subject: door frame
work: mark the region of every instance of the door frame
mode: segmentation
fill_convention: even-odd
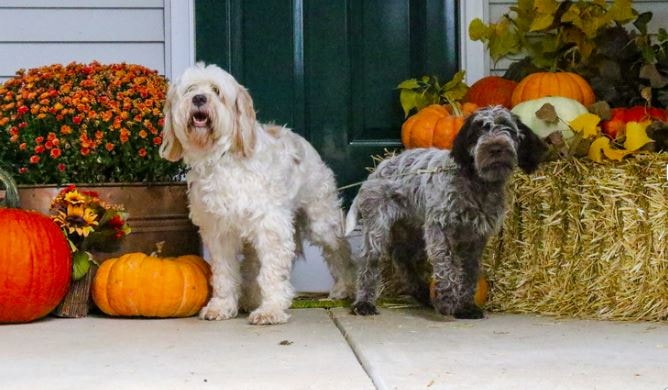
[[[189,67],[195,63],[195,0],[164,0],[164,21],[165,43],[165,76],[170,79],[174,79],[179,76]]]

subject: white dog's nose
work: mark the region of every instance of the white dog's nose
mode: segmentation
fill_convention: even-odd
[[[198,107],[203,105],[207,102],[207,98],[205,95],[199,94],[194,96],[193,95],[192,102],[193,104]]]

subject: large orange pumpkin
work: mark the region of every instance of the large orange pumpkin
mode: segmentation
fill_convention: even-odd
[[[452,144],[466,117],[478,108],[474,103],[463,103],[461,110],[461,115],[456,115],[452,113],[452,107],[435,104],[425,107],[407,119],[402,126],[401,135],[403,145],[407,148],[422,148],[433,147],[445,149],[452,149]]]
[[[536,99],[548,96],[560,96],[570,98],[578,101],[584,105],[588,106],[594,103],[596,98],[592,88],[586,80],[577,74],[570,72],[538,72],[527,76],[519,82],[512,95],[512,105],[514,106],[524,101]]]
[[[487,76],[475,82],[468,90],[464,100],[475,104],[480,107],[492,105],[501,105],[511,109],[512,105],[512,95],[518,83],[516,81],[510,80],[497,76]]]
[[[69,287],[72,267],[71,252],[64,234],[53,222],[50,218],[37,212],[0,208],[0,225],[2,234],[0,234],[0,323],[28,322],[45,316],[55,308],[67,293]]]
[[[92,294],[93,300],[100,310],[111,316],[177,317],[185,317],[195,315],[207,301],[209,297],[209,285],[210,267],[200,256],[188,255],[174,258],[153,256],[142,253],[130,253],[117,258],[108,259],[100,266],[93,281]]]

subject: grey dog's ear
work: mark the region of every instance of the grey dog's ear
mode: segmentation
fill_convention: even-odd
[[[182,145],[176,136],[173,128],[172,109],[172,99],[174,99],[176,93],[175,91],[176,87],[172,85],[169,88],[163,111],[164,111],[164,123],[162,131],[162,143],[159,150],[160,157],[170,161],[177,161],[181,159],[183,155],[183,149]]]
[[[518,147],[518,165],[524,172],[528,174],[533,172],[537,169],[539,164],[544,160],[546,153],[548,149],[546,144],[527,126],[521,122],[517,116],[513,116],[520,131],[520,141]]]
[[[473,123],[476,114],[474,113],[467,118],[453,141],[453,145],[450,154],[455,162],[466,172],[474,172],[474,158],[471,152],[471,150],[475,145],[480,134],[480,130]]]

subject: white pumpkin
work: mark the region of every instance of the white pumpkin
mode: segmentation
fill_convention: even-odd
[[[588,112],[587,108],[579,102],[573,99],[557,96],[545,97],[526,101],[518,104],[512,108],[512,112],[518,116],[522,122],[530,128],[539,137],[544,138],[556,131],[561,131],[564,139],[572,138],[574,134],[567,124],[580,115]],[[555,123],[549,123],[536,117],[536,112],[547,103],[551,104],[555,109],[556,113],[560,120]]]

